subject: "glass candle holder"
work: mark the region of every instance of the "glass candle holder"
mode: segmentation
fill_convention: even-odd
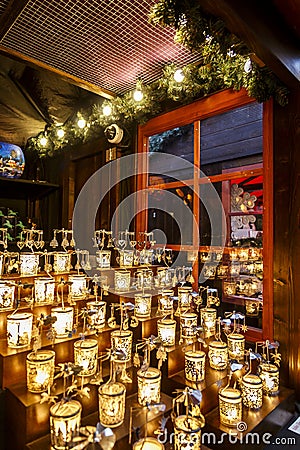
[[[151,311],[152,297],[150,294],[136,294],[134,298],[135,298],[135,308],[134,312],[136,317],[141,318],[145,318],[150,316],[151,315]]]
[[[168,273],[167,275],[168,269],[165,267],[158,267],[157,270],[157,274],[155,280],[155,284],[157,287],[161,287],[169,285],[168,284]]]
[[[134,250],[120,250],[119,253],[119,263],[120,267],[132,267],[134,262]]]
[[[209,343],[209,349],[208,354],[210,367],[216,370],[223,370],[227,368],[228,360],[228,348],[226,343],[222,341],[213,341]]]
[[[245,345],[245,338],[242,334],[236,333],[232,333],[227,336],[228,350],[230,360],[231,359],[236,359],[239,361],[243,361],[244,359]]]
[[[188,381],[199,382],[204,380],[205,376],[205,364],[206,356],[205,352],[201,351],[193,351],[191,350],[184,353],[185,361],[185,376]]]
[[[240,248],[238,251],[238,255],[239,261],[248,261],[249,257],[249,248]]]
[[[192,343],[193,342],[197,332],[197,314],[195,313],[190,313],[186,312],[181,315],[180,319],[181,333],[181,338],[185,340],[187,344],[188,343]]]
[[[233,261],[232,261],[230,265],[230,274],[232,277],[236,277],[240,275],[241,268],[241,264],[239,262]]]
[[[152,437],[147,437],[142,439],[141,439],[133,444],[133,450],[164,450],[164,445],[162,444],[156,439]]]
[[[119,426],[123,423],[125,414],[125,408],[126,390],[125,386],[121,383],[117,382],[110,382],[100,386],[98,391],[99,405],[99,419],[101,424],[105,427],[114,428]]]
[[[153,274],[152,270],[144,269],[145,270],[140,270],[136,272],[136,278],[137,288],[140,289],[151,289],[152,287]]]
[[[112,353],[118,352],[122,352],[122,357],[118,356],[114,356],[114,360],[120,361],[125,363],[131,361],[132,352],[132,348],[133,332],[129,330],[113,330],[111,333],[111,345]]]
[[[158,310],[159,314],[165,315],[172,314],[173,312],[173,301],[174,291],[172,290],[163,290],[159,293],[158,302]]]
[[[216,331],[216,326],[217,310],[213,308],[203,308],[201,309],[200,310],[200,320],[203,327],[204,333],[207,335],[214,335]]]
[[[189,310],[191,306],[191,302],[192,298],[191,294],[192,292],[192,287],[184,286],[182,287],[178,287],[178,309],[180,313],[181,314]]]
[[[71,447],[74,438],[79,435],[79,431],[81,419],[82,406],[77,400],[71,400],[62,404],[61,402],[55,404],[50,407],[50,424],[51,444],[51,448],[57,450],[64,450]]]
[[[82,366],[82,370],[77,374],[80,376],[91,376],[95,374],[97,370],[98,345],[97,340],[93,339],[85,339],[74,342],[74,361],[76,365]]]
[[[228,387],[223,389],[219,392],[219,404],[220,424],[230,427],[235,427],[242,419],[242,401],[241,392],[237,389]]]
[[[31,253],[20,253],[20,272],[21,276],[33,276],[37,275],[39,266],[39,254]]]
[[[196,418],[184,415],[182,415],[175,418],[174,423],[174,450],[181,450],[187,448],[195,450],[201,450],[201,431],[202,423]]]
[[[88,301],[87,306],[89,313],[88,318],[88,322],[91,327],[91,328],[100,329],[104,327],[105,326],[106,310],[106,302],[104,301],[92,301],[94,302],[89,302]]]
[[[235,295],[236,293],[237,286],[235,281],[224,281],[223,286],[225,296],[226,295]]]
[[[38,393],[44,392],[48,390],[53,384],[54,371],[55,367],[55,352],[50,350],[40,350],[38,351],[29,353],[26,358],[27,388],[29,392]]]
[[[243,376],[241,385],[242,389],[242,400],[244,405],[250,409],[257,409],[261,408],[263,399],[263,394],[262,381],[260,377],[256,375],[250,374],[246,374],[248,375]]]
[[[174,346],[175,344],[176,328],[176,320],[170,319],[161,319],[157,321],[158,335],[159,339],[160,339],[163,346]]]
[[[249,317],[258,317],[259,315],[260,306],[260,302],[258,301],[246,300],[245,303],[246,311],[246,315]]]
[[[100,268],[110,268],[111,260],[111,251],[109,250],[99,250],[97,251],[96,252],[96,257],[97,267]]]
[[[35,302],[36,304],[49,303],[53,303],[54,301],[55,285],[55,281],[53,278],[47,277],[41,277],[39,278],[35,278],[34,283],[34,294]]]
[[[151,249],[143,249],[140,253],[140,264],[143,265],[152,265],[153,254],[153,250]]]
[[[156,368],[149,367],[146,371],[138,370],[137,374],[138,386],[138,402],[141,406],[145,406],[152,403],[159,403],[160,401],[161,372]]]
[[[215,264],[205,264],[203,267],[202,271],[203,273],[203,277],[207,279],[213,279],[215,278],[217,269]]]
[[[1,280],[0,281],[0,309],[8,308],[12,308],[14,306],[15,292],[15,286],[12,285],[8,282]]]
[[[53,269],[55,273],[62,273],[69,272],[71,267],[71,254],[64,252],[55,252],[54,254]]]
[[[56,308],[52,308],[51,313],[52,316],[57,318],[57,320],[52,325],[56,333],[56,337],[59,338],[68,337],[69,333],[72,332],[73,328],[73,308],[71,307],[54,307]]]
[[[30,345],[31,340],[32,326],[33,318],[33,314],[25,312],[23,313],[14,313],[7,316],[7,339],[8,347],[15,348],[25,347]]]
[[[69,275],[68,280],[70,282],[69,289],[69,293],[72,299],[82,299],[86,297],[87,291],[87,287],[86,276],[84,275]]]
[[[223,279],[227,277],[228,273],[228,266],[223,264],[221,264],[217,266],[217,278]]]
[[[275,364],[269,363],[263,363],[259,365],[259,375],[262,381],[262,383],[263,393],[268,396],[273,396],[278,395],[279,391],[279,369]]]
[[[130,290],[131,278],[131,271],[119,270],[114,272],[114,276],[115,290],[119,292],[125,292]]]

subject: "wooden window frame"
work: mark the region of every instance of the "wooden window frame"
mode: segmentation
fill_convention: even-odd
[[[273,101],[269,100],[263,104],[263,167],[262,171],[264,184],[263,229],[263,257],[264,267],[263,288],[264,296],[263,303],[262,330],[249,327],[246,337],[251,341],[263,339],[273,339],[273,206]],[[138,153],[148,152],[149,146],[149,137],[174,128],[194,123],[194,164],[196,168],[195,173],[200,166],[200,121],[209,117],[224,113],[235,108],[257,102],[249,96],[244,88],[239,91],[225,90],[151,119],[145,124],[138,127]],[[202,183],[212,182],[218,182],[232,178],[241,177],[261,173],[261,169],[253,169],[240,172],[224,173],[202,178],[195,183],[195,179],[165,183],[155,187],[163,189],[190,185],[194,185],[194,191],[193,213],[198,224],[200,220],[199,196],[197,191]],[[136,183],[137,195],[137,203],[136,232],[147,230],[147,199],[145,195],[148,185],[147,167],[139,167]],[[194,274],[198,273],[198,260],[193,266]],[[167,245],[176,251],[180,249],[180,245]],[[146,159],[143,159],[143,165],[147,164]],[[197,236],[193,236],[194,243]],[[189,250],[188,246],[184,250]]]

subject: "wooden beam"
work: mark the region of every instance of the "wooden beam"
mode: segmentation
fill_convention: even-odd
[[[228,29],[233,33],[240,37],[253,52],[289,87],[299,87],[300,75],[300,49],[293,34],[286,25],[284,21],[272,3],[267,0],[253,0],[249,2],[238,0],[199,0],[199,4],[208,12],[217,17],[223,19]]]
[[[33,58],[26,56],[21,53],[11,49],[9,49],[1,45],[0,46],[0,53],[6,56],[23,63],[37,70],[45,70],[53,73],[61,79],[66,82],[74,85],[108,99],[112,99],[117,95],[110,91],[88,82],[77,77],[55,68],[49,65],[39,61]]]

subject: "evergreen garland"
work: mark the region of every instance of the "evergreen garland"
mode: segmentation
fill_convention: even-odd
[[[210,15],[203,11],[197,0],[159,0],[152,8],[149,15],[149,22],[155,26],[172,27],[176,30],[175,38],[176,42],[187,47],[190,51],[199,53],[199,62],[182,67],[184,79],[180,84],[174,80],[174,74],[177,67],[173,64],[166,66],[160,79],[149,85],[143,85],[142,81],[138,80],[137,85],[143,92],[144,96],[142,100],[137,103],[133,98],[132,92],[128,92],[109,101],[105,100],[102,104],[94,105],[91,112],[81,112],[88,125],[83,129],[79,129],[75,123],[70,121],[63,126],[64,138],[57,138],[57,128],[54,124],[46,126],[45,130],[36,137],[29,139],[24,150],[34,150],[41,156],[52,156],[59,150],[94,139],[102,135],[105,127],[112,123],[117,123],[122,128],[128,128],[134,123],[142,124],[163,111],[166,105],[177,106],[189,103],[200,98],[223,89],[230,88],[235,90],[246,89],[249,96],[254,98],[259,102],[264,102],[272,97],[282,106],[287,104],[288,90],[277,78],[270,69],[263,65],[238,37],[228,31],[223,21]],[[103,107],[108,104],[111,106],[112,112],[110,116],[104,116]],[[47,145],[40,145],[40,135],[45,135],[48,139]]]

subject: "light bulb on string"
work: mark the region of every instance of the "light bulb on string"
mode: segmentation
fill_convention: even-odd
[[[133,97],[136,102],[140,102],[143,98],[144,94],[143,93],[140,89],[136,89],[133,94]]]
[[[77,124],[80,129],[82,129],[86,126],[86,122],[84,118],[82,118],[82,117],[78,119]]]
[[[136,83],[136,85],[135,89],[133,93],[133,99],[137,102],[143,101],[142,100],[144,96],[143,89],[143,85],[141,80],[139,78]]]
[[[177,69],[174,73],[173,77],[176,82],[180,83],[184,80],[185,76],[182,70],[183,69]]]
[[[65,133],[63,129],[62,128],[58,128],[57,131],[57,137],[61,139],[64,137]]]
[[[108,116],[110,116],[112,112],[112,108],[110,104],[105,104],[107,105],[104,105],[102,110],[103,114],[103,115]]]
[[[39,140],[41,146],[44,147],[47,145],[48,141],[47,137],[44,135],[42,135]]]

